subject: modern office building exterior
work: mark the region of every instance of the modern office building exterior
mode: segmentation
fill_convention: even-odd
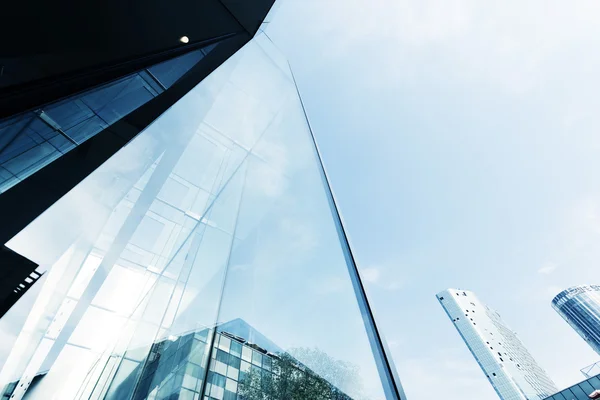
[[[588,378],[588,379],[556,393],[546,398],[545,400],[581,400],[600,399],[600,377],[599,375]]]
[[[265,0],[233,0],[130,2],[84,2],[68,10],[56,3],[29,9],[32,29],[50,32],[27,48],[28,40],[17,37],[14,57],[4,63],[5,82],[0,87],[3,132],[6,152],[0,207],[2,214],[2,299],[6,315],[24,319],[22,330],[0,363],[0,399],[204,399],[247,398],[265,392],[275,399],[282,382],[295,383],[266,373],[269,364],[293,369],[291,375],[308,384],[300,387],[328,392],[324,398],[355,399],[405,399],[394,366],[374,321],[289,64],[263,31],[261,23],[273,3]],[[235,392],[237,359],[248,362],[253,366],[246,392]],[[342,380],[328,372],[352,365],[352,379]],[[19,307],[30,286],[40,292],[27,308]],[[106,18],[87,22],[76,18],[80,14]]]
[[[153,344],[146,357],[134,363],[123,378],[106,385],[102,373],[98,381],[88,382],[92,387],[90,396],[97,398],[144,399],[169,398],[182,399],[195,399],[199,398],[233,400],[242,397],[247,400],[301,398],[343,400],[351,399],[330,381],[346,386],[357,377],[353,369],[330,358],[327,354],[308,349],[296,349],[295,352],[318,360],[328,370],[322,369],[328,380],[307,367],[290,354],[284,351],[241,319],[217,325],[216,329],[204,329],[179,336],[170,336]],[[29,392],[43,390],[42,385],[47,372],[37,376]],[[8,386],[5,397],[10,397],[17,387],[17,381]],[[107,375],[111,375],[105,365],[96,365],[96,369],[102,370]],[[133,353],[139,349],[129,349]]]
[[[448,289],[437,294],[437,298],[498,395],[503,400],[541,400],[558,391],[555,385],[543,369],[539,366],[515,333],[507,326],[498,313],[481,302],[473,292],[457,289]]]
[[[552,306],[558,313],[599,355],[600,353],[600,286],[596,285],[582,285],[569,288],[559,293],[552,301]]]
[[[51,3],[36,0],[14,1],[3,10],[3,22],[0,26],[0,178],[0,267],[0,315],[4,314],[37,279],[36,264],[3,245],[101,165],[180,99],[253,37],[273,4],[273,0],[240,1],[236,0],[158,0],[150,3],[136,1],[124,3],[119,0],[71,2],[61,0]]]

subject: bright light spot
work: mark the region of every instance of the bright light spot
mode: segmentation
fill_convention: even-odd
[[[189,38],[187,36],[183,36],[179,39],[181,43],[187,44],[189,42]]]

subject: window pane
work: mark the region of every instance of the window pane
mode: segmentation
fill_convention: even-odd
[[[13,172],[19,178],[0,181],[0,192],[7,190],[15,184],[29,176],[63,154],[92,137],[149,101],[168,88],[204,57],[215,45],[211,45],[205,49],[196,50],[149,68],[150,75],[145,69],[88,91],[54,103],[42,106],[42,110],[36,113],[30,112],[0,122],[0,165]]]
[[[46,279],[46,292],[33,307],[32,336],[23,335],[6,368],[17,377],[48,364],[64,366],[65,374],[53,368],[36,387],[57,398],[70,398],[78,393],[101,398],[108,387],[107,399],[130,398],[125,388],[136,388],[138,397],[190,395],[181,389],[202,388],[203,371],[210,370],[203,395],[219,400],[235,392],[248,400],[291,389],[279,398],[394,399],[395,388],[368,310],[357,273],[324,174],[291,72],[273,53],[267,42],[252,41],[9,243],[10,247],[39,263],[52,266]],[[117,83],[121,90],[66,107],[54,116],[73,129],[98,116],[108,122],[130,109],[140,93],[150,93],[157,88],[144,75]],[[101,97],[111,99],[110,107],[99,107]],[[43,338],[49,345],[38,345]]]

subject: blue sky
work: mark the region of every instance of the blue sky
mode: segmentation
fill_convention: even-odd
[[[427,0],[285,0],[266,31],[289,58],[298,83],[371,298],[395,358],[406,393],[411,400],[427,399],[433,389],[443,387],[446,399],[496,399],[496,395],[436,301],[434,294],[451,286],[469,289],[501,314],[560,388],[582,380],[579,369],[600,359],[550,307],[551,298],[570,285],[597,283],[600,233],[600,185],[596,174],[600,166],[599,110],[600,30],[600,4],[594,1],[515,1],[495,2]]]

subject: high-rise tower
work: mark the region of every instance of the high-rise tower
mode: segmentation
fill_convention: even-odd
[[[569,288],[559,293],[552,301],[552,306],[558,313],[599,355],[600,353],[600,285],[582,285]]]
[[[449,289],[437,294],[437,298],[497,393],[502,400],[541,400],[553,394],[558,390],[552,381],[537,363],[517,336],[503,321],[498,313],[481,302],[473,292],[457,289]]]

